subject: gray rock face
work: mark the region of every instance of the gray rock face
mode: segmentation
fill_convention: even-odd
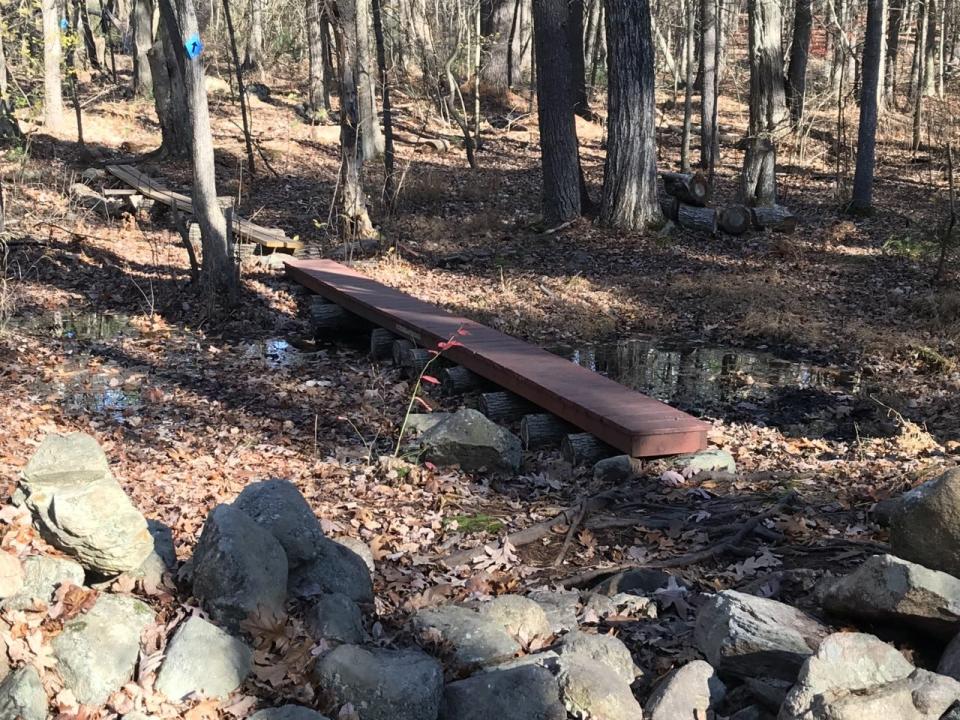
[[[956,680],[915,668],[896,649],[873,636],[857,633],[837,633],[825,639],[815,654],[804,663],[796,683],[788,695],[779,714],[779,720],[876,720],[880,718],[903,720],[937,720],[960,696],[960,684]]]
[[[36,555],[27,557],[23,562],[24,582],[20,592],[6,599],[2,604],[3,609],[20,610],[31,607],[37,602],[50,603],[54,592],[59,585],[67,582],[79,586],[84,584],[85,572],[78,563],[65,559]]]
[[[375,561],[372,550],[368,544],[357,538],[347,536],[343,536],[332,539],[336,542],[352,551],[361,557],[366,565],[371,574],[375,572]]]
[[[710,598],[699,611],[695,631],[695,643],[706,658],[720,673],[738,676],[764,676],[792,681],[803,663],[816,649],[830,631],[825,626],[805,613],[782,603],[733,591],[724,591]]]
[[[642,463],[628,455],[618,455],[598,461],[593,467],[593,475],[596,480],[604,482],[619,482],[630,478],[640,472]]]
[[[102,595],[90,611],[67,622],[62,631],[53,641],[53,650],[58,662],[58,668],[66,686],[72,690],[80,704],[101,705],[117,690],[132,677],[140,649],[140,636],[144,629],[154,622],[154,613],[147,605],[131,597],[118,595]]]
[[[208,516],[193,554],[192,565],[193,592],[212,618],[232,631],[238,630],[240,623],[261,606],[277,614],[284,612],[287,581],[287,559],[280,544],[272,535],[238,509],[227,505],[219,505]]]
[[[483,617],[469,608],[449,605],[418,611],[413,618],[414,629],[423,644],[440,646],[451,653],[451,662],[458,671],[470,671],[487,666],[495,665],[508,661],[521,652],[521,646],[500,624]]]
[[[272,479],[247,485],[234,502],[234,506],[243,512],[268,531],[279,541],[287,556],[290,571],[316,558],[316,547],[322,540],[323,534],[319,521],[303,496],[295,485],[287,480]]]
[[[155,520],[147,520],[148,529],[153,541],[153,549],[141,566],[135,570],[128,572],[129,576],[137,580],[142,580],[145,585],[156,587],[162,583],[164,573],[174,573],[177,563],[175,546],[171,529],[163,523]]]
[[[498,624],[506,630],[509,635],[516,639],[526,648],[533,640],[547,640],[552,634],[549,621],[542,607],[531,599],[517,595],[504,595],[496,598],[491,601],[480,606],[479,611],[482,616]]]
[[[675,470],[694,475],[700,472],[719,472],[736,473],[736,464],[734,458],[728,451],[717,448],[709,448],[697,453],[678,456],[671,461],[671,465]]]
[[[0,684],[0,720],[44,720],[47,716],[47,697],[36,669],[31,666],[25,666],[7,676]]]
[[[594,592],[603,594],[611,597],[619,593],[630,593],[652,597],[657,590],[666,587],[672,575],[662,570],[650,568],[636,568],[618,573],[604,580],[594,588]]]
[[[445,688],[440,720],[488,720],[492,718],[499,720],[566,720],[566,712],[563,704],[560,700],[558,683],[550,671],[541,667],[527,665],[511,669],[488,672],[449,684]]]
[[[636,670],[629,649],[617,638],[610,635],[593,634],[579,631],[574,631],[564,636],[558,651],[563,661],[576,660],[595,667],[599,665],[613,673],[623,684],[630,685],[636,676]]]
[[[556,634],[576,629],[578,625],[577,615],[580,603],[579,593],[575,591],[562,591],[540,590],[529,593],[528,597],[538,603],[545,612],[552,632]]]
[[[516,436],[490,420],[474,409],[461,409],[424,432],[421,437],[421,443],[425,450],[424,458],[439,465],[459,465],[464,471],[473,472],[485,469],[494,472],[515,472],[519,469],[522,458],[521,442]]]
[[[249,720],[328,720],[327,717],[317,712],[305,707],[294,705],[279,706],[281,707],[263,709],[250,716]]]
[[[316,596],[311,599],[311,604],[305,612],[304,620],[307,629],[315,640],[325,639],[343,643],[360,644],[365,638],[362,615],[358,606],[345,595],[335,593]]]
[[[628,684],[615,674],[598,671],[597,666],[580,657],[568,658],[561,657],[561,667],[559,678],[562,700],[568,713],[579,720],[640,720],[643,716],[642,709],[632,693]]]
[[[139,568],[154,547],[145,520],[110,473],[104,453],[93,438],[79,432],[66,435],[48,435],[24,469],[21,485],[25,503],[32,513],[35,526],[44,538],[63,551],[77,558],[86,569],[105,575],[113,575]]]
[[[717,676],[712,666],[701,660],[695,660],[673,671],[656,687],[644,706],[645,717],[651,720],[671,720],[691,718],[707,718],[709,711],[722,701],[726,693],[726,688]]]
[[[192,616],[178,628],[169,643],[156,682],[156,689],[175,702],[180,702],[193,693],[200,698],[224,698],[239,686],[250,672],[252,660],[252,651],[246,644],[200,617]]]
[[[414,650],[367,649],[351,645],[341,645],[320,659],[314,672],[314,678],[323,696],[336,708],[348,702],[352,703],[363,720],[436,720],[439,711],[443,689],[443,670],[435,660],[422,652]]]
[[[937,673],[960,680],[960,633],[958,633],[947,646],[942,655],[937,668]]]
[[[870,558],[854,572],[840,579],[828,588],[823,597],[824,608],[831,612],[851,617],[910,624],[914,627],[934,633],[955,632],[960,628],[960,580],[943,572],[935,571],[889,555],[878,555]]]
[[[890,543],[893,554],[931,569],[943,571],[955,576],[960,576],[960,467],[946,472],[937,478],[923,484],[904,494],[900,503],[892,510],[890,520]]]
[[[369,604],[373,602],[373,587],[370,572],[362,557],[345,546],[328,538],[322,537],[315,547],[315,557],[309,562],[292,571],[289,577],[288,590],[291,596],[302,599],[324,594],[341,594],[360,604]]]

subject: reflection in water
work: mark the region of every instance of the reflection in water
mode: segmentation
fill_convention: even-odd
[[[73,314],[61,310],[39,314],[22,320],[15,321],[16,327],[29,334],[38,334],[49,337],[82,340],[105,340],[125,335],[129,336],[136,335],[138,331],[131,325],[128,315],[99,312],[88,312]]]

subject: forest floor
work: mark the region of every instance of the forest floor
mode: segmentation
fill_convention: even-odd
[[[750,586],[801,605],[820,577],[872,552],[885,535],[870,513],[873,505],[954,464],[958,448],[960,293],[955,282],[935,286],[929,247],[946,212],[945,178],[938,150],[915,161],[901,136],[907,120],[891,112],[879,145],[875,216],[851,220],[839,210],[832,131],[810,133],[803,162],[792,149],[781,149],[783,200],[801,219],[795,235],[705,236],[677,229],[670,235],[610,233],[585,220],[549,235],[538,229],[539,165],[535,116],[523,117],[511,131],[486,129],[479,170],[469,170],[461,153],[398,146],[403,180],[394,216],[387,220],[374,196],[374,220],[398,249],[359,264],[363,271],[399,289],[548,347],[596,352],[642,336],[656,343],[789,362],[791,381],[754,375],[750,367],[699,367],[698,389],[680,404],[712,421],[711,444],[729,450],[739,463],[736,476],[696,475],[677,488],[658,481],[665,464],[653,464],[623,490],[644,515],[629,523],[584,523],[556,567],[567,528],[561,525],[512,554],[502,535],[547,520],[579,500],[607,489],[586,469],[567,466],[555,450],[527,454],[519,477],[495,479],[412,465],[390,458],[412,387],[394,368],[370,363],[362,346],[348,342],[309,347],[305,292],[272,270],[244,270],[242,304],[228,317],[212,315],[189,285],[187,258],[167,218],[104,219],[71,205],[66,190],[87,166],[69,128],[56,136],[34,131],[25,150],[8,154],[4,163],[9,249],[0,291],[1,463],[5,496],[44,432],[82,430],[97,436],[138,508],[173,527],[181,560],[188,557],[207,512],[253,480],[286,476],[300,487],[332,535],[356,535],[371,544],[377,561],[378,610],[386,627],[397,630],[408,610],[442,601],[560,583],[586,569],[631,562],[673,564],[680,588],[662,595],[660,622],[617,616],[592,618],[625,638],[649,682],[690,656],[690,624],[700,591]],[[311,127],[297,118],[294,86],[274,78],[270,102],[253,100],[253,129],[262,153],[255,179],[246,170],[235,105],[226,94],[212,98],[219,192],[238,197],[241,215],[333,250],[328,224],[338,167],[338,130],[332,125]],[[100,158],[142,155],[160,144],[151,102],[103,96],[84,109],[84,135]],[[765,533],[726,548],[735,531],[722,509],[740,508],[737,521],[763,513],[791,490],[799,494],[794,504],[764,520]],[[603,156],[599,126],[581,125],[583,163],[595,198],[599,195]],[[680,110],[661,117],[662,169],[676,164]],[[717,199],[733,196],[741,153],[725,147],[718,173]],[[487,545],[485,560],[450,570],[437,559],[461,547]],[[255,681],[275,695],[295,694],[296,667]],[[745,107],[727,99],[720,120],[736,135],[745,127]],[[187,164],[145,162],[174,185],[190,178]],[[418,108],[400,101],[403,123],[419,128]],[[383,175],[374,167],[366,178],[373,197]],[[464,400],[437,398],[443,408]]]

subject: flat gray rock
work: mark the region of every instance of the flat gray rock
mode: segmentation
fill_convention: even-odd
[[[423,458],[439,465],[459,465],[465,472],[485,471],[510,473],[518,471],[522,460],[522,449],[520,439],[476,410],[466,408],[459,410],[427,430],[421,435],[420,442],[425,451]]]
[[[643,716],[641,707],[633,695],[629,685],[618,674],[598,670],[598,666],[582,657],[561,657],[559,680],[562,701],[568,713],[579,720],[640,720]]]
[[[192,616],[179,626],[169,642],[156,680],[156,689],[178,704],[190,696],[201,698],[223,698],[239,687],[250,672],[252,661],[252,651],[245,643],[200,617]]]
[[[212,619],[233,632],[238,631],[241,622],[262,608],[279,615],[284,612],[287,581],[287,560],[282,547],[273,535],[236,508],[228,505],[219,505],[208,515],[195,549],[191,564],[193,592]]]
[[[889,539],[892,554],[934,570],[938,570],[960,577],[960,468],[954,468],[904,494],[899,503],[891,510]]]
[[[153,543],[145,519],[110,473],[104,454],[92,437],[79,433],[48,435],[24,469],[20,485],[25,503],[32,513],[35,527],[48,542],[77,559],[88,570],[104,575],[114,575],[138,568],[152,551]]]
[[[533,600],[522,596],[509,594],[500,596],[479,606],[480,615],[500,625],[526,648],[535,640],[546,641],[552,634],[551,627],[545,612],[541,606]]]
[[[810,616],[784,603],[728,590],[713,596],[701,607],[697,617],[694,638],[697,647],[721,675],[727,674],[743,677],[763,676],[792,681],[806,658],[813,654],[822,639],[830,633],[828,628]]]
[[[249,720],[329,720],[327,717],[311,709],[295,705],[285,705],[280,707],[263,709],[250,716]]]
[[[457,671],[469,672],[486,666],[497,665],[512,659],[522,651],[520,644],[507,632],[501,624],[484,617],[470,608],[452,605],[418,611],[412,618],[414,630],[423,644],[435,646],[450,654],[450,659]]]
[[[26,558],[23,563],[24,575],[24,584],[19,592],[3,601],[2,608],[12,610],[22,610],[32,607],[38,602],[49,604],[57,587],[65,582],[82,587],[86,576],[82,566],[68,559],[34,555]]]
[[[528,594],[529,598],[539,604],[545,613],[552,632],[558,634],[572,630],[577,629],[578,625],[577,615],[580,604],[580,594],[574,590],[538,590]]]
[[[856,633],[836,633],[823,640],[817,652],[804,663],[794,686],[788,695],[779,714],[779,720],[876,720],[884,718],[902,720],[938,720],[960,696],[960,681],[915,668],[899,651],[871,635]]]
[[[288,591],[291,596],[300,599],[308,599],[313,596],[325,594],[342,594],[359,604],[367,605],[373,602],[373,586],[370,572],[363,558],[351,549],[333,540],[322,537],[315,547],[315,557],[309,562],[291,571],[288,583]]]
[[[154,613],[148,606],[133,597],[118,595],[101,595],[90,610],[66,623],[62,632],[53,639],[53,650],[58,662],[58,669],[66,686],[72,691],[81,704],[100,705],[132,678],[140,649],[140,636],[144,629],[154,622]]]
[[[827,611],[849,617],[908,625],[934,634],[955,633],[960,627],[960,579],[889,555],[877,555],[868,559],[856,570],[832,584],[823,595],[823,606]]]
[[[717,676],[715,670],[705,661],[695,660],[673,671],[664,678],[653,691],[644,706],[644,716],[650,720],[673,720],[691,718],[707,718],[709,711],[713,710],[725,697],[726,687]]]
[[[448,684],[444,691],[444,700],[439,720],[488,720],[492,718],[499,720],[566,720],[566,711],[560,699],[558,681],[548,669],[531,665],[488,672]]]
[[[316,547],[324,536],[318,519],[297,487],[290,480],[272,479],[247,485],[233,503],[236,508],[244,512],[279,541],[286,554],[291,570],[307,563],[316,557]]]
[[[710,448],[696,453],[677,456],[671,460],[670,464],[672,468],[685,474],[693,475],[703,472],[724,472],[732,474],[736,474],[736,464],[734,458],[728,451],[718,448]]]
[[[363,720],[436,720],[440,707],[443,689],[443,670],[437,661],[418,650],[367,649],[352,645],[341,645],[320,659],[313,674],[318,690],[332,707],[338,708],[349,702],[353,704]]]
[[[0,684],[0,720],[45,720],[47,716],[48,703],[46,694],[37,670],[31,666],[26,666],[9,674]]]
[[[363,625],[362,613],[358,605],[345,595],[335,593],[315,596],[310,599],[310,604],[304,613],[305,626],[314,640],[330,640],[342,643],[357,644],[362,643],[366,636]]]
[[[617,638],[611,635],[587,633],[580,631],[574,631],[564,636],[558,649],[562,660],[576,659],[588,664],[602,667],[616,675],[619,680],[627,685],[631,684],[636,676],[636,669],[629,649]]]

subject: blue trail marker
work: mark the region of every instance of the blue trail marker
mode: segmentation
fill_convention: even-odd
[[[194,34],[185,41],[184,46],[188,56],[191,60],[197,58],[203,51],[204,47],[200,37],[198,34]]]
[[[60,22],[60,27],[62,31],[67,31],[69,28],[69,22],[67,18],[62,18]]]

